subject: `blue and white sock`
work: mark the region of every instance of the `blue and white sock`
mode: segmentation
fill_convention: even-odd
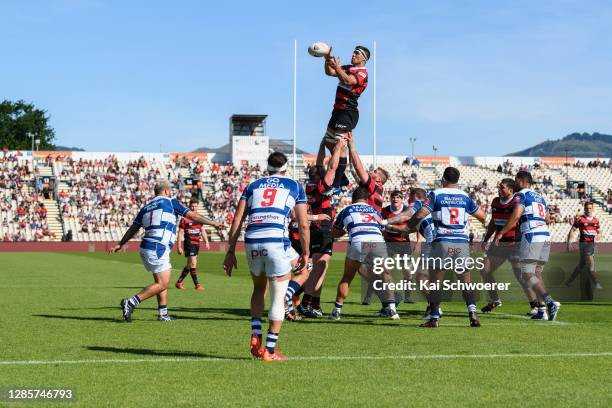
[[[293,304],[292,300],[293,296],[296,292],[300,290],[301,286],[300,284],[293,280],[290,280],[286,293],[285,297],[285,301],[288,306],[289,310],[292,311],[293,309]]]
[[[159,305],[158,308],[159,316],[164,316],[168,314],[167,305]]]
[[[262,337],[262,323],[260,319],[258,318],[252,318],[251,321],[251,325],[252,335],[257,335],[260,341],[261,341]]]
[[[341,303],[335,302],[334,307],[336,308],[334,309],[341,310],[343,306],[343,304]]]
[[[269,331],[268,331],[266,339],[266,348],[268,352],[273,354],[275,351],[276,344],[278,340],[278,333],[273,333]]]
[[[139,304],[142,302],[138,296],[139,295],[135,295],[128,299],[128,304],[133,308],[134,308]]]
[[[473,303],[468,303],[467,305],[468,311],[469,313],[474,312],[476,312],[476,305]]]

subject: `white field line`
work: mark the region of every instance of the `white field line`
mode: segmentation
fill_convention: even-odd
[[[375,356],[316,356],[288,357],[288,361],[351,361],[402,360],[440,360],[463,359],[495,359],[532,358],[577,358],[600,357],[612,357],[612,352],[601,352],[597,353],[562,353],[534,354],[530,353],[522,354],[475,354],[471,355],[455,354],[421,355],[397,355]],[[4,366],[15,365],[69,365],[92,364],[137,363],[170,363],[193,362],[219,362],[246,361],[249,359],[204,357],[200,358],[191,357],[187,358],[161,358],[139,359],[97,359],[75,360],[30,360],[0,361],[0,365]]]

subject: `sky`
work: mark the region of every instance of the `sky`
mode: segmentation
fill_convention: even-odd
[[[416,138],[415,154],[430,155],[435,144],[439,155],[502,155],[575,132],[612,133],[612,2],[603,1],[389,1],[317,2],[236,1],[228,2],[182,1],[28,0],[4,3],[0,12],[0,36],[4,39],[0,61],[0,99],[24,99],[49,112],[58,145],[81,147],[89,151],[190,151],[202,146],[217,147],[228,142],[229,117],[233,114],[268,114],[268,136],[288,140],[292,134],[293,40],[298,41],[297,126],[298,147],[315,153],[331,113],[336,80],[323,75],[323,61],[307,54],[307,45],[318,40],[332,45],[335,54],[348,64],[353,47],[359,43],[372,49],[376,40],[376,81],[371,59],[368,65],[371,83],[360,99],[360,119],[355,135],[360,153],[372,153],[374,81],[376,85],[376,125],[379,154],[410,154],[410,138]]]

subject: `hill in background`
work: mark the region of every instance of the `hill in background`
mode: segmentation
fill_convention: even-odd
[[[610,157],[612,154],[612,135],[602,134],[596,132],[592,134],[586,133],[573,133],[557,140],[548,140],[529,148],[513,153],[505,155],[507,156],[532,156],[555,157],[563,157],[567,154],[570,157]]]

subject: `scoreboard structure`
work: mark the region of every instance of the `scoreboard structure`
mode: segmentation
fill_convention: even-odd
[[[231,160],[234,165],[239,165],[244,162],[257,163],[264,168],[266,167],[266,160],[269,154],[269,138],[266,132],[266,123],[267,115],[241,115],[235,114],[230,117],[229,133],[231,152]]]

